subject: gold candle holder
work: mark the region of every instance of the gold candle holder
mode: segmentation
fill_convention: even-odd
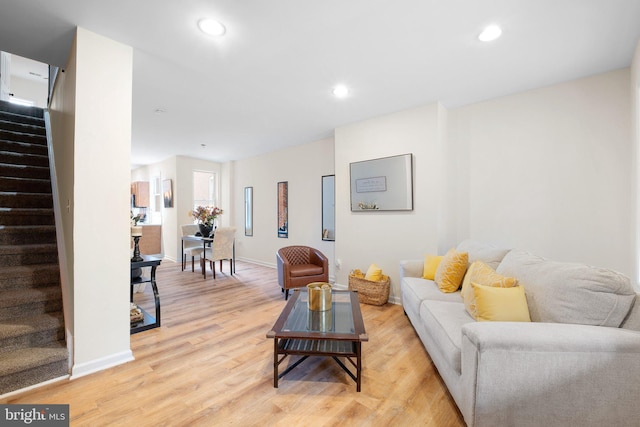
[[[316,311],[324,311],[332,309],[331,284],[326,282],[314,282],[307,285],[308,293],[308,309]]]

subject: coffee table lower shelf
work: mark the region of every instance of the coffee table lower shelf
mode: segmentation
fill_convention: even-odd
[[[274,387],[278,389],[278,380],[289,372],[310,356],[328,356],[333,358],[338,364],[356,383],[357,391],[360,392],[361,388],[361,342],[357,341],[343,340],[321,340],[290,338],[284,338],[280,339],[274,338]],[[279,365],[290,355],[304,356],[286,368],[282,373],[278,373]],[[343,357],[356,369],[355,374],[337,357]]]

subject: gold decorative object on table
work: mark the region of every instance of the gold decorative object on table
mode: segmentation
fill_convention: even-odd
[[[308,306],[310,310],[319,311],[324,311],[332,309],[332,301],[331,292],[332,288],[330,283],[324,282],[314,282],[307,285],[308,293]]]

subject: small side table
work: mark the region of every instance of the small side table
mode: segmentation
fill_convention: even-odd
[[[156,281],[156,268],[161,264],[161,259],[156,257],[146,255],[142,255],[143,261],[131,261],[131,271],[143,267],[151,267],[151,273],[149,278],[143,277],[139,277],[131,280],[130,295],[130,302],[133,302],[133,291],[134,285],[144,283],[150,283],[153,289],[155,306],[155,317],[142,309],[141,310],[144,316],[143,320],[132,324],[130,332],[132,334],[159,327],[161,326],[161,318],[160,301]]]

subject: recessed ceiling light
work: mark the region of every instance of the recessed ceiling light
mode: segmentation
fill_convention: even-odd
[[[221,36],[225,34],[226,30],[225,26],[221,23],[213,19],[205,18],[198,21],[198,26],[200,30],[209,35],[216,36]]]
[[[163,108],[159,107],[154,110],[154,113],[158,114],[162,114],[166,112],[167,111]]]
[[[501,28],[499,26],[495,25],[490,25],[483,30],[478,37],[479,40],[485,42],[491,41],[495,40],[501,36],[502,32]]]
[[[342,98],[348,96],[349,92],[349,88],[344,85],[338,85],[336,86],[335,86],[332,92],[335,97]]]

